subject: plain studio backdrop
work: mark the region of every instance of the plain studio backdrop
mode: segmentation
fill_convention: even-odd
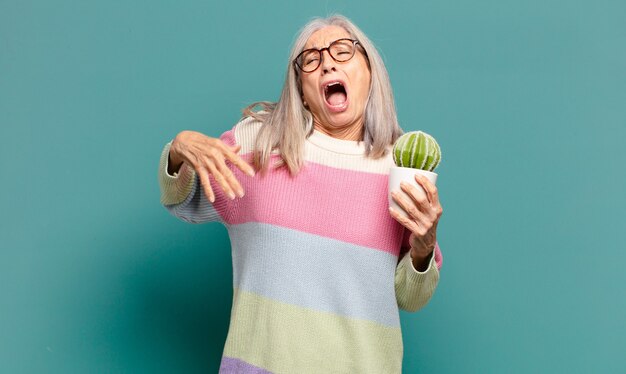
[[[240,119],[240,109],[255,100],[277,100],[282,85],[290,46],[299,28],[312,17],[339,12],[354,20],[380,49],[391,77],[401,125],[405,131],[423,130],[437,138],[444,154],[437,183],[444,211],[437,234],[444,256],[441,282],[432,300],[420,313],[402,313],[405,373],[623,372],[626,367],[626,250],[622,235],[626,230],[626,3],[622,1],[404,1],[214,2],[196,1],[0,1],[0,373],[216,373],[227,333],[232,297],[232,265],[228,234],[221,224],[192,225],[176,220],[160,205],[156,172],[162,146],[184,128],[218,136]]]

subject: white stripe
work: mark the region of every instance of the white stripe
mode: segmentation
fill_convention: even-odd
[[[423,170],[430,171],[429,167],[432,165],[428,163],[429,156],[431,156],[431,148],[432,146],[429,134],[425,134],[425,145],[426,143],[425,152],[424,166]]]

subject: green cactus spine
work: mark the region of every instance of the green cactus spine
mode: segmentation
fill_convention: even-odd
[[[414,131],[403,134],[395,143],[393,149],[393,157],[394,161],[397,166],[424,170],[432,172],[439,164],[441,160],[441,151],[439,145],[432,136],[421,131]]]

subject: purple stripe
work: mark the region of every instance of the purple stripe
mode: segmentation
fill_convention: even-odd
[[[219,370],[219,374],[273,374],[268,371],[250,364],[242,360],[234,358],[223,356],[222,358],[221,365]]]

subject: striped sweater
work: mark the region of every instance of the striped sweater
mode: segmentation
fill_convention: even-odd
[[[271,169],[267,175],[250,177],[227,162],[246,193],[243,198],[229,199],[212,177],[211,184],[216,196],[214,204],[206,199],[194,170],[184,163],[175,175],[168,175],[167,167],[170,142],[164,146],[159,167],[161,203],[176,217],[191,223],[215,221],[225,224],[231,241],[234,289],[229,329],[219,372],[226,373],[401,373],[403,350],[399,310],[416,311],[428,302],[437,286],[442,257],[437,244],[426,271],[420,272],[413,267],[408,250],[409,232],[388,213],[387,188],[389,170],[393,163],[391,152],[385,157],[375,160],[364,157],[365,143],[338,139],[315,130],[305,141],[305,165],[296,177],[291,177],[286,168]],[[226,144],[243,146],[238,154],[251,163],[255,137],[262,124],[248,117],[220,136]],[[280,155],[273,153],[272,162]]]

